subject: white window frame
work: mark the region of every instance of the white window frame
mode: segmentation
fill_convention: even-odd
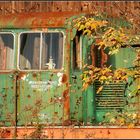
[[[18,36],[18,48],[17,57],[18,55],[17,60],[17,69],[20,71],[59,71],[63,70],[64,66],[64,58],[65,44],[64,46],[65,42],[65,35],[63,31],[51,30],[48,29],[48,31],[38,31],[40,30],[36,31],[24,31],[19,33]],[[42,34],[45,33],[62,33],[63,35],[63,54],[62,61],[62,65],[61,69],[47,69],[45,70],[41,69],[41,66],[40,68],[41,65],[41,56],[42,51],[41,49],[40,51],[40,55],[41,53],[39,63],[40,63],[39,66],[40,67],[39,69],[31,69],[27,70],[23,69],[20,69],[19,62],[20,64],[19,58],[20,60],[20,38],[21,34],[25,34],[23,33],[40,33],[40,37],[42,38]],[[42,40],[41,38],[40,44],[40,46],[41,44],[40,49],[42,48]]]

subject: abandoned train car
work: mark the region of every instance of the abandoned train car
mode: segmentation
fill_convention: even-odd
[[[66,26],[66,21],[71,22],[70,17],[82,15],[79,13],[66,12],[56,13],[51,13],[40,13],[20,14],[6,15],[0,16],[0,94],[0,123],[1,129],[8,130],[3,132],[6,137],[22,137],[25,132],[29,133],[38,125],[42,124],[47,132],[48,138],[51,138],[51,134],[50,130],[54,131],[54,138],[62,138],[62,130],[65,134],[65,138],[71,138],[75,135],[75,138],[85,138],[89,137],[96,138],[140,138],[140,130],[138,126],[132,129],[127,129],[127,127],[117,126],[103,126],[104,116],[107,112],[113,112],[116,110],[122,110],[127,108],[127,104],[137,104],[134,108],[133,106],[128,110],[136,112],[140,111],[140,97],[135,98],[126,103],[125,84],[112,84],[105,86],[101,94],[96,94],[96,89],[99,85],[98,84],[89,87],[86,91],[82,91],[82,80],[80,80],[80,76],[82,73],[82,68],[84,64],[89,63],[92,59],[88,60],[92,49],[89,47],[93,45],[88,40],[87,36],[76,34],[69,26],[69,22]],[[135,49],[136,49],[140,46],[135,44],[134,48],[123,48],[118,54],[111,57],[107,62],[116,68],[121,67],[132,67],[132,62],[136,55]],[[96,63],[100,65],[104,61],[104,57],[96,57]],[[139,80],[130,87],[131,88],[137,84],[138,84]],[[130,61],[126,63],[119,59]]]

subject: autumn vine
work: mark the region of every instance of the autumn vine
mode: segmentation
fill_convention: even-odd
[[[73,28],[76,28],[78,32],[79,31],[83,31],[82,32],[83,35],[87,35],[89,38],[89,39],[93,38],[95,39],[95,44],[98,48],[99,49],[107,50],[108,51],[108,55],[113,55],[119,52],[119,50],[123,47],[131,47],[131,45],[139,40],[139,37],[137,36],[131,36],[125,33],[127,30],[121,27],[117,26],[108,26],[111,25],[107,20],[105,20],[98,15],[94,18],[93,16],[92,18],[90,17],[82,16],[73,20]],[[120,82],[124,82],[126,83],[128,79],[128,77],[132,77],[136,78],[136,76],[138,72],[138,70],[133,71],[126,68],[120,68],[113,71],[111,68],[111,66],[107,67],[99,68],[92,65],[86,65],[83,67],[84,71],[82,75],[81,75],[83,82],[83,90],[85,90],[87,89],[89,85],[93,84],[95,81],[99,81],[101,84],[97,92],[98,94],[103,88],[102,84],[108,84],[112,82],[116,82],[116,83]],[[93,37],[95,36],[100,36],[100,41],[96,41],[97,40]],[[139,59],[139,52],[137,58]]]

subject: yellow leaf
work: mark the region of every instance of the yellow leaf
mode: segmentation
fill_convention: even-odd
[[[111,123],[115,123],[116,122],[115,118],[111,118],[110,121]]]
[[[102,91],[103,87],[104,86],[100,86],[97,91],[97,94]]]
[[[83,25],[82,24],[78,30],[79,31],[84,29],[86,27]]]
[[[91,25],[91,30],[94,29],[98,28],[97,27],[97,24],[93,23]]]
[[[140,85],[138,85],[138,90],[140,90]]]
[[[86,22],[85,26],[87,27],[90,26],[91,23],[90,22]]]
[[[134,128],[135,125],[132,123],[131,122],[128,126],[128,128]]]

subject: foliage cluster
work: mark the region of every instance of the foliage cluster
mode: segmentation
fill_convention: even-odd
[[[85,35],[89,36],[90,40],[92,38],[94,38],[94,36],[100,36],[100,42],[99,39],[94,42],[98,48],[99,49],[108,50],[108,55],[113,55],[119,52],[120,48],[124,47],[131,47],[130,43],[131,44],[136,42],[140,39],[139,38],[138,36],[131,36],[127,34],[125,34],[125,30],[123,28],[119,27],[111,26],[112,27],[108,26],[111,24],[106,20],[103,20],[103,18],[98,18],[102,16],[98,14],[96,14],[96,17],[90,17],[82,16],[78,18],[73,20],[74,24],[73,23],[73,28],[75,28],[79,31],[82,31],[82,34]],[[102,84],[108,84],[111,82],[127,82],[128,77],[135,77],[138,72],[137,70],[135,71],[130,70],[126,68],[121,68],[114,71],[112,71],[110,65],[109,67],[99,68],[95,67],[91,65],[90,66],[86,65],[84,67],[84,71],[81,77],[82,77],[83,83],[83,89],[85,89],[90,85],[97,80]],[[138,61],[140,59],[140,55],[138,55],[137,57]],[[100,87],[99,90],[100,92],[103,87]],[[137,62],[137,60],[135,60],[135,65]]]
[[[109,26],[111,25],[109,21],[98,18],[94,18],[83,16],[79,18],[75,20],[74,19],[74,24],[73,28],[76,28],[77,31],[81,31],[83,35],[87,35],[91,40],[91,37],[94,42],[93,42],[98,49],[107,50],[107,55],[114,55],[119,52],[122,47],[132,47],[131,45],[137,43],[140,39],[138,36],[130,35],[132,34],[127,34],[127,30],[123,28],[120,26]],[[135,60],[134,61],[133,65],[134,69],[133,70],[126,68],[119,68],[115,70],[112,70],[111,66],[100,67],[96,67],[92,65],[88,65],[86,64],[83,68],[83,73],[81,76],[83,84],[83,90],[85,90],[91,85],[97,81],[100,82],[101,86],[97,89],[97,94],[101,92],[103,90],[103,86],[112,83],[123,83],[127,85],[130,77],[133,79],[133,83],[139,76],[140,70],[140,49],[137,49],[137,55]],[[116,112],[106,113],[104,122],[109,122],[109,124],[114,125],[118,125],[120,126],[127,125],[130,127],[132,127],[140,124],[139,120],[140,118],[140,114],[136,112],[122,112],[114,111]],[[140,94],[140,85],[137,85],[137,86],[134,91],[131,91],[130,96],[136,96]],[[97,39],[95,37],[96,35]]]
[[[114,71],[109,68],[111,67],[108,67],[98,68],[92,65],[85,65],[85,67],[83,67],[87,70],[84,70],[83,74],[81,75],[83,83],[83,90],[84,90],[90,85],[96,81],[98,81],[102,84],[101,85],[97,91],[98,94],[103,88],[104,83],[105,84],[116,83],[122,82],[127,83],[128,79],[128,77],[132,77],[136,76],[137,72],[136,71],[132,71],[128,69],[124,68],[120,68],[116,70],[114,70]]]
[[[89,38],[94,38],[94,36],[96,36],[100,37],[100,42],[97,43],[97,45],[99,49],[104,49],[104,51],[107,47],[109,50],[109,55],[112,55],[117,53],[122,46],[128,47],[132,47],[128,44],[131,44],[138,41],[139,39],[139,37],[137,36],[133,36],[126,34],[125,35],[126,30],[120,26],[110,26],[110,22],[112,21],[109,22],[100,15],[100,17],[97,13],[97,15],[94,19],[94,17],[91,18],[91,17],[82,16],[78,18],[73,20],[74,23],[73,28],[75,28],[79,31],[82,31],[82,34],[85,35],[89,36]]]
[[[136,113],[128,112],[118,112],[114,111],[113,113],[107,113],[105,114],[105,118],[103,123],[109,122],[109,125],[126,126],[125,125],[129,126],[127,127],[129,128],[133,128],[135,126],[140,125],[140,114]]]

